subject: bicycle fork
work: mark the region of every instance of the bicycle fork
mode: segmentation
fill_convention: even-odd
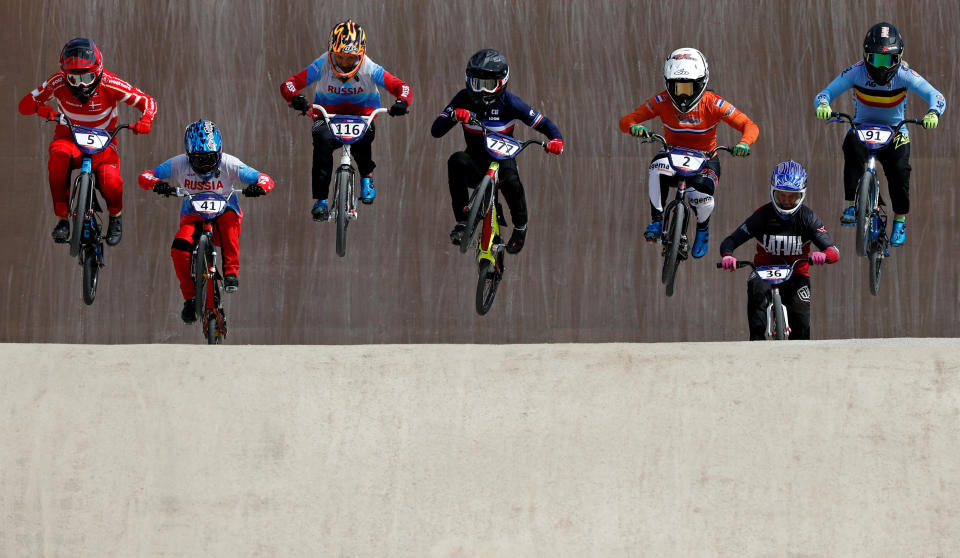
[[[499,162],[492,161],[486,175],[491,178],[490,193],[490,210],[486,212],[480,237],[477,248],[477,262],[482,264],[483,260],[489,260],[494,268],[498,268],[497,256],[502,247],[500,243],[495,244],[495,240],[500,239],[500,227],[495,194],[499,167]]]
[[[346,144],[342,146],[341,160],[335,176],[334,185],[334,194],[332,206],[329,219],[335,221],[338,209],[336,200],[339,195],[340,182],[336,179],[340,173],[348,173],[349,176],[347,192],[344,192],[347,217],[350,220],[356,220],[358,216],[356,205],[356,199],[354,195],[356,179],[355,175],[355,171],[351,163],[351,157],[350,146]]]

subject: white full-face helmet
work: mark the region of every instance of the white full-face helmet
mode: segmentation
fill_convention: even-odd
[[[673,51],[664,64],[664,77],[668,93],[675,107],[681,112],[685,113],[695,108],[705,91],[709,78],[708,65],[702,53],[694,48],[681,48]]]

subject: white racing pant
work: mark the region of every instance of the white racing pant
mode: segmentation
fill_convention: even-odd
[[[655,158],[651,163],[649,169],[649,194],[651,203],[658,212],[662,212],[664,205],[662,198],[661,177],[674,177],[676,173],[665,158]],[[707,221],[714,210],[715,204],[714,196],[695,190],[688,180],[686,191],[686,196],[696,215],[698,224]],[[671,179],[668,183],[675,183]]]

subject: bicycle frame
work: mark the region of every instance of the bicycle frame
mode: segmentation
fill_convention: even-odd
[[[750,267],[753,271],[750,277],[755,277],[769,284],[771,288],[766,309],[767,322],[766,337],[774,337],[779,340],[787,339],[791,331],[789,324],[788,313],[786,308],[782,301],[779,289],[779,285],[787,281],[791,278],[796,265],[801,262],[813,263],[810,258],[799,258],[790,264],[756,266],[751,260],[737,260],[736,265],[737,269],[744,267]],[[717,268],[722,270],[722,264],[717,262]]]

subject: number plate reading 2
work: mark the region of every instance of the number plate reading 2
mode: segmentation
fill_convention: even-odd
[[[195,212],[206,214],[215,214],[221,212],[226,204],[226,200],[210,199],[204,199],[200,200],[192,200],[192,206]]]
[[[86,149],[99,151],[105,148],[110,138],[109,134],[103,134],[90,131],[84,131],[80,132],[74,132],[74,138],[76,143],[81,147]]]
[[[894,132],[890,128],[882,127],[862,127],[857,129],[857,134],[860,141],[865,144],[882,146],[888,144]]]
[[[351,143],[357,141],[365,134],[367,126],[366,122],[360,117],[342,116],[338,116],[331,119],[329,125],[334,136],[346,143]]]
[[[758,278],[772,284],[778,284],[784,282],[793,274],[790,266],[762,266],[755,269],[755,273]]]
[[[672,166],[678,170],[692,172],[698,171],[702,167],[706,160],[705,158],[696,156],[688,153],[670,153],[670,159]]]
[[[509,136],[498,134],[490,133],[485,136],[486,148],[489,153],[494,157],[500,159],[509,159],[514,157],[519,152],[521,145],[517,140]]]

